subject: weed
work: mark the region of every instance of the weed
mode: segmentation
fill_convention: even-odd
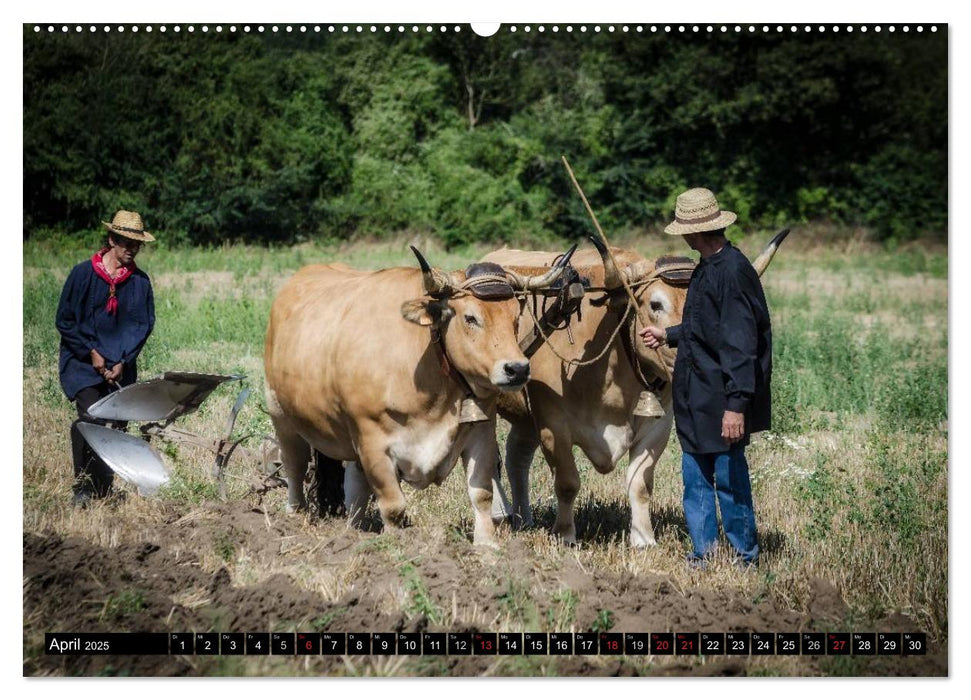
[[[408,599],[404,610],[406,614],[412,617],[425,616],[431,623],[438,624],[443,618],[443,614],[430,595],[419,572],[413,562],[400,559],[399,574],[403,580]]]
[[[573,589],[562,588],[551,595],[551,605],[546,611],[547,626],[550,631],[568,631],[575,622],[576,608],[580,597]]]
[[[498,595],[499,606],[501,611],[507,616],[509,623],[503,627],[508,629],[533,628],[538,624],[538,612],[532,596],[528,583],[518,579],[507,578],[503,592]]]
[[[595,619],[590,627],[590,631],[597,633],[606,632],[613,628],[615,623],[613,611],[601,609],[599,610]]]
[[[234,541],[230,532],[223,532],[218,536],[214,542],[214,548],[215,552],[220,559],[226,563],[230,563],[234,561],[236,557],[236,546]]]
[[[101,615],[101,619],[111,618],[138,613],[147,606],[143,592],[136,589],[127,589],[115,595],[109,595],[105,602]]]
[[[310,629],[318,632],[328,630],[333,622],[347,612],[348,608],[344,606],[339,606],[318,617],[314,618],[310,623]]]

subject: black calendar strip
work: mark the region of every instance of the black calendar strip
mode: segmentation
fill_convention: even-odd
[[[351,655],[498,656],[597,655],[752,656],[767,655],[848,656],[927,655],[926,633],[908,632],[732,632],[578,633],[514,632],[437,633],[351,632],[242,633],[45,633],[45,654],[59,656],[106,655],[226,655],[331,656]]]

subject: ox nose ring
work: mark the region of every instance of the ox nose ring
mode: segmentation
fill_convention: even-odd
[[[509,362],[504,365],[504,372],[511,383],[525,383],[529,378],[530,371],[528,362]]]

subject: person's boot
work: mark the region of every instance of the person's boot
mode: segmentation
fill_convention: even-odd
[[[72,504],[75,508],[84,509],[88,507],[94,497],[93,492],[89,489],[82,487],[76,487],[73,492],[72,499]]]

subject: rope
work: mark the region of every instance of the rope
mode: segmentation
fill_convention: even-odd
[[[594,358],[585,361],[565,357],[551,344],[549,335],[544,331],[533,308],[527,303],[523,305],[529,313],[534,326],[554,355],[569,367],[582,367],[596,363],[606,355],[624,326],[633,308],[631,294],[618,323],[604,347]],[[629,284],[629,288],[638,288],[652,284],[665,272],[694,269],[694,263],[681,263],[654,269],[651,273],[636,282]],[[463,293],[467,293],[470,288],[482,282],[508,282],[507,276],[496,274],[483,274],[468,279],[457,288]],[[535,301],[537,294],[536,290],[514,290],[514,296],[522,296],[533,295]],[[643,384],[646,380],[638,362],[632,358],[634,369]],[[583,293],[616,291],[600,287],[586,287]],[[665,366],[658,350],[656,350],[660,365]],[[635,326],[631,324],[632,343],[634,341]]]
[[[528,304],[526,306],[533,320],[534,326],[543,338],[545,343],[550,349],[553,354],[568,366],[582,367],[597,363],[608,352],[616,339],[620,331],[624,326],[628,315],[633,308],[629,300],[617,326],[612,333],[604,347],[598,355],[590,360],[584,361],[567,358],[560,354],[550,342],[550,338],[545,332]]]

